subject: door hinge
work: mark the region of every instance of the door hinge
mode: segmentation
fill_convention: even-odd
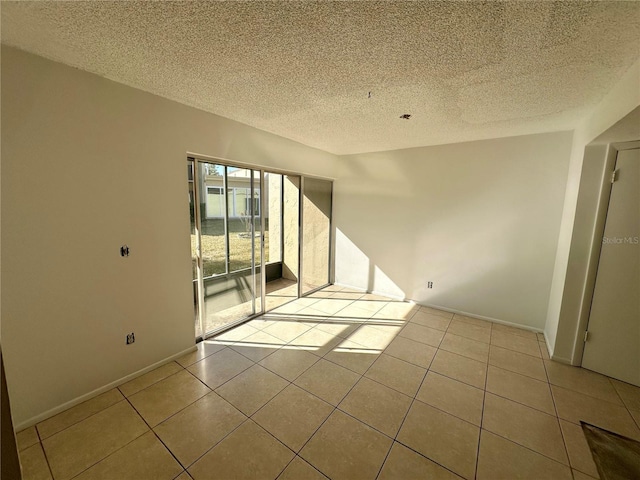
[[[584,336],[584,342],[587,342],[589,338],[589,331],[585,331]]]
[[[611,175],[611,181],[612,185],[617,179],[617,176],[618,170],[614,170]]]

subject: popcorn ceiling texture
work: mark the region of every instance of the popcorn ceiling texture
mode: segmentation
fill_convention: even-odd
[[[201,109],[338,154],[359,153],[571,129],[586,115],[640,56],[640,3],[632,2],[308,2],[27,2],[2,2],[2,42]],[[406,112],[412,115],[409,121],[398,118]]]

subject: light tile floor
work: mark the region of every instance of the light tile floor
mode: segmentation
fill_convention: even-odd
[[[211,295],[206,298],[204,307],[206,312],[204,323],[205,332],[212,332],[251,315],[253,311],[253,303],[250,297],[249,288],[241,283],[237,288],[223,292],[222,297],[215,295]],[[281,278],[266,283],[265,311],[269,311],[291,301],[298,296],[298,283],[287,279]],[[198,323],[195,328],[200,331]]]
[[[541,334],[332,286],[309,297],[297,300],[198,345],[198,350],[17,434],[26,479],[180,479],[213,479],[308,480],[328,478],[336,480],[454,478],[476,479],[584,479],[599,478],[578,421],[583,420],[640,440],[640,389],[583,369],[550,362]]]

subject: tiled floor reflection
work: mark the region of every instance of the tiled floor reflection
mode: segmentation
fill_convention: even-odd
[[[248,279],[244,278],[238,280],[234,287],[224,291],[217,295],[213,294],[205,298],[204,332],[212,332],[253,314],[253,301],[250,293],[251,289],[247,283]],[[269,311],[293,300],[298,297],[298,284],[294,281],[282,278],[266,283],[265,296],[265,311]],[[256,311],[261,311],[261,298],[258,291],[256,303]]]
[[[427,479],[591,479],[599,477],[578,422],[582,420],[640,440],[640,389],[592,372],[549,361],[542,335],[335,286],[285,304],[265,315],[199,344],[196,351],[17,434],[26,479],[124,479],[149,480],[228,479],[290,480]]]

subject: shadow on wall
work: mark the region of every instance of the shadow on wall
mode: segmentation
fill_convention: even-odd
[[[302,269],[303,293],[328,283],[329,277],[330,242],[332,198],[332,182],[313,178],[305,177],[303,184],[302,244]]]
[[[433,202],[420,204],[420,197],[411,198],[406,181],[386,185],[387,191],[380,188],[376,197],[366,196],[350,189],[348,202],[356,205],[357,217],[347,222],[341,222],[336,230],[336,266],[339,282],[369,291],[426,304],[440,306],[491,317],[491,312],[477,308],[478,304],[488,301],[487,295],[501,295],[490,287],[492,276],[508,268],[508,252],[519,246],[510,243],[509,232],[517,223],[516,215],[492,217],[492,224],[486,229],[474,228],[473,219],[476,210],[490,210],[493,206],[490,192],[477,192],[475,197],[441,206],[435,197],[439,192],[424,192],[422,198],[433,196]],[[488,244],[493,250],[482,254]],[[530,255],[535,255],[534,247],[530,246]],[[433,288],[428,288],[428,282],[433,282]]]
[[[471,314],[507,321],[514,321],[508,318],[498,317],[470,308],[466,310],[457,304],[450,304],[451,297],[459,297],[468,303],[473,302],[479,303],[487,300],[484,294],[480,294],[477,286],[486,283],[490,277],[490,272],[498,270],[506,264],[506,258],[500,263],[489,264],[481,255],[474,267],[465,269],[465,276],[453,276],[450,280],[445,271],[434,272],[430,278],[442,280],[425,280],[422,285],[408,292],[402,288],[403,282],[407,280],[407,274],[390,265],[389,270],[397,276],[391,277],[338,228],[336,234],[336,242],[341,255],[336,261],[336,267],[339,271],[338,283],[363,289],[375,293],[404,300],[411,300],[421,304],[452,309]],[[440,264],[456,262],[456,251],[444,251],[438,253],[439,258],[433,259]],[[429,281],[434,281],[434,289],[427,286]],[[460,246],[455,248],[465,249],[470,247]],[[439,289],[435,284],[443,285]]]
[[[339,277],[339,283],[398,298],[405,299],[407,294],[387,275],[376,265],[371,260],[364,252],[339,229],[336,229],[336,241],[337,251],[340,252],[340,257],[336,259],[336,272]]]
[[[348,157],[344,161],[336,192],[336,282],[384,294],[485,317],[542,329],[545,321],[566,178],[558,174],[559,165],[565,158],[562,148],[570,146],[570,134],[562,133],[511,138]]]

